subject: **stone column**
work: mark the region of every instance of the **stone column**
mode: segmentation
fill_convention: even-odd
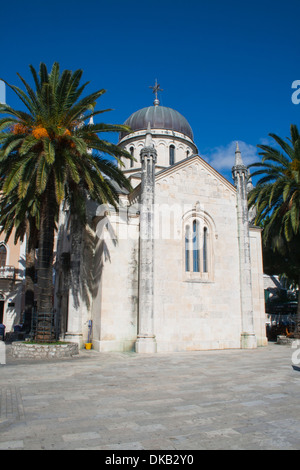
[[[154,331],[154,204],[155,182],[155,166],[157,157],[157,153],[153,145],[151,136],[150,125],[148,128],[145,145],[141,152],[142,175],[141,190],[140,221],[140,250],[139,273],[139,305],[138,328],[138,334],[136,344],[136,353],[155,353],[157,349]]]
[[[81,348],[83,344],[82,323],[82,304],[81,281],[81,265],[83,228],[76,216],[73,216],[71,220],[71,253],[70,262],[69,281],[68,310],[68,317],[67,321],[68,329],[65,335],[65,340],[78,343]]]
[[[248,215],[247,187],[248,179],[248,168],[244,165],[238,145],[236,147],[236,153],[235,164],[232,170],[233,177],[237,192],[237,207],[238,229],[239,252],[240,270],[241,309],[242,323],[241,344],[241,348],[252,349],[257,347],[257,340],[254,332],[253,309],[252,292],[251,269],[250,246],[249,226]]]

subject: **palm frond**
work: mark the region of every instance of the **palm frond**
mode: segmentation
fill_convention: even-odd
[[[264,223],[263,241],[268,244],[271,240],[274,248],[279,249],[279,245],[284,238],[290,244],[294,237],[299,235],[300,225],[300,164],[299,160],[300,152],[300,139],[298,130],[296,126],[292,124],[291,129],[291,138],[286,141],[275,134],[269,134],[284,152],[267,145],[257,145],[263,151],[259,153],[262,157],[261,161],[248,166],[258,168],[251,176],[259,176],[258,185],[249,193],[248,206],[257,208],[256,223]]]
[[[118,166],[107,159],[105,155],[112,156],[121,167],[121,157],[132,158],[129,153],[99,136],[105,133],[131,131],[127,126],[106,124],[85,124],[86,121],[111,109],[95,110],[96,104],[105,91],[101,89],[85,96],[83,94],[89,82],[81,84],[83,72],[79,69],[74,72],[67,70],[60,71],[60,66],[56,61],[49,72],[45,64],[41,63],[38,71],[30,64],[34,88],[18,73],[25,91],[16,86],[7,84],[27,108],[28,112],[18,111],[7,105],[0,105],[0,113],[4,116],[0,121],[0,189],[4,196],[0,201],[0,221],[10,235],[14,226],[17,239],[24,235],[24,221],[29,220],[33,229],[43,233],[44,214],[53,219],[49,226],[54,226],[58,219],[59,206],[64,199],[69,202],[72,213],[78,209],[83,219],[85,210],[84,206],[87,195],[101,203],[106,202],[113,205],[117,204],[119,187],[131,191],[131,185]],[[49,203],[50,199],[52,203],[48,213],[43,204]],[[50,190],[54,196],[49,198]]]

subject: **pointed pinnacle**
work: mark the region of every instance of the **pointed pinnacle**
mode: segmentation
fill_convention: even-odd
[[[245,166],[243,161],[242,156],[240,151],[238,142],[236,142],[235,159],[235,166]]]
[[[154,147],[152,136],[151,127],[150,122],[148,122],[147,133],[146,131],[145,147]]]

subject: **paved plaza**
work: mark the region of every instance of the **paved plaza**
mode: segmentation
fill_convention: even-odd
[[[182,353],[141,355],[131,353],[98,353],[94,351],[81,351],[80,355],[71,359],[44,361],[13,359],[7,350],[7,365],[0,365],[0,449],[37,450],[41,449],[70,450],[76,449],[97,450],[197,450],[224,449],[243,450],[252,449],[289,450],[300,449],[300,373],[292,368],[292,346],[272,344],[266,347],[253,350],[202,351]]]

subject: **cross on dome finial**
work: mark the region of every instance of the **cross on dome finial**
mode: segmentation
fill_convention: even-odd
[[[158,91],[162,91],[164,90],[160,88],[160,84],[157,83],[157,79],[156,78],[155,85],[156,86],[150,86],[149,88],[153,89],[153,93],[155,93],[155,97],[154,104],[156,106],[158,106],[160,103],[158,99]]]

